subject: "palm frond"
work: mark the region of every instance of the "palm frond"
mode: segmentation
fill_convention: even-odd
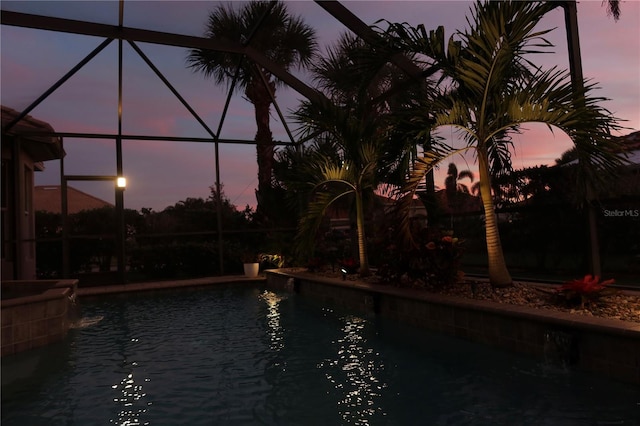
[[[415,245],[412,233],[410,216],[411,206],[419,186],[426,176],[435,166],[448,158],[465,152],[475,147],[465,147],[465,148],[454,150],[449,150],[446,154],[443,150],[437,151],[430,151],[424,152],[422,157],[417,158],[412,167],[412,169],[403,186],[397,189],[393,197],[398,200],[394,208],[394,213],[397,217],[399,222],[398,229],[401,241],[405,244],[410,247]]]
[[[315,30],[304,23],[302,19],[289,13],[284,2],[251,1],[240,5],[237,9],[234,3],[218,4],[208,15],[204,38],[228,40],[248,45],[258,50],[271,60],[287,69],[294,67],[300,68],[309,66],[317,51],[317,44]],[[229,84],[237,78],[237,84],[233,89],[240,91],[247,87],[257,76],[253,69],[255,64],[238,54],[204,49],[191,49],[186,58],[187,66],[197,72],[201,72],[205,77],[213,79],[216,84]],[[264,68],[263,73],[271,78],[273,76]],[[282,83],[275,78],[273,82],[276,86]]]
[[[295,241],[298,253],[302,255],[310,255],[313,251],[316,234],[324,219],[327,208],[342,198],[350,195],[353,191],[341,191],[333,189],[328,185],[321,191],[313,192],[312,199],[308,204],[304,214],[301,216]]]
[[[418,187],[428,172],[433,169],[437,163],[444,159],[435,153],[431,152],[427,152],[413,164],[413,168],[403,187],[398,189],[395,198],[398,200],[394,207],[394,214],[398,219],[398,231],[401,241],[408,247],[414,247],[415,243],[411,227],[410,213],[411,207],[414,201],[414,196]]]

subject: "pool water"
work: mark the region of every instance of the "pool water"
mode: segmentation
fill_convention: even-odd
[[[354,315],[318,305],[312,300],[297,295],[244,286],[225,286],[206,290],[169,292],[164,294],[106,298],[81,304],[82,321],[64,342],[24,354],[2,358],[2,425],[471,425],[640,425],[640,388],[570,371],[372,316]]]

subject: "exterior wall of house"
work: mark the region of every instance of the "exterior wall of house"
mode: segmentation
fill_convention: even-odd
[[[21,147],[20,143],[13,138],[3,141],[2,156],[3,176],[2,191],[2,237],[3,241],[2,260],[2,280],[18,279],[23,280],[36,280],[35,217],[33,206],[33,193],[35,162]]]

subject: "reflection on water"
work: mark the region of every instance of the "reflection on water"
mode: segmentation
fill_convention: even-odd
[[[78,320],[71,323],[70,328],[74,329],[77,328],[84,328],[92,326],[97,324],[101,322],[104,318],[105,317],[101,315],[99,316],[89,317],[85,317],[81,318]]]
[[[142,408],[139,401],[147,395],[143,391],[143,386],[140,384],[136,384],[133,373],[130,373],[117,384],[112,385],[112,389],[118,390],[119,396],[113,400],[121,408],[117,415],[117,420],[110,419],[110,423],[114,423],[121,426],[130,426],[147,425],[151,423],[147,422],[142,423],[140,418],[147,410],[143,404]],[[143,381],[148,382],[148,377]]]
[[[385,368],[379,353],[375,352],[363,334],[367,322],[365,319],[355,316],[347,316],[340,319],[345,323],[341,330],[345,335],[337,341],[338,350],[335,359],[327,359],[321,362],[317,367],[325,371],[325,376],[342,397],[338,402],[338,410],[343,420],[349,424],[368,425],[374,416],[386,416],[386,413],[380,403],[381,390],[387,386],[378,377]]]
[[[284,344],[283,339],[283,330],[281,326],[281,316],[278,304],[285,298],[270,291],[265,290],[260,296],[260,299],[266,303],[268,311],[266,316],[268,329],[267,331],[270,341],[270,349],[276,351],[281,350]]]
[[[435,425],[480,426],[513,425],[577,426],[614,424],[637,425],[640,396],[638,387],[598,379],[573,371],[540,371],[539,363],[457,339],[442,336],[374,316],[363,317],[331,307],[323,306],[294,293],[279,294],[259,288],[234,287],[161,295],[107,299],[83,305],[83,318],[104,318],[93,325],[74,329],[64,342],[19,356],[2,358],[2,426],[65,424],[70,425],[257,425],[280,426],[319,425]]]
[[[136,325],[140,323],[140,313],[145,311],[134,303],[116,311],[123,325],[120,336],[114,343],[115,354],[118,354],[113,359],[121,364],[115,370],[116,377],[122,377],[117,384],[110,380],[111,389],[116,393],[112,400],[117,410],[109,410],[115,418],[109,418],[109,423],[121,426],[132,426],[149,425],[147,409],[151,404],[141,382],[147,383],[151,380],[145,375],[141,377],[142,371],[147,370],[139,365],[139,360],[143,366],[149,362],[140,350],[147,345],[147,335],[144,331],[137,329]]]

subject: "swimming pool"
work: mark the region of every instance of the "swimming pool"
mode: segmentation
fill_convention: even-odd
[[[161,294],[107,298],[82,304],[83,327],[72,330],[64,342],[25,354],[2,359],[2,425],[13,425],[429,425],[640,425],[640,388],[570,372],[457,339],[441,336],[376,317],[358,316],[320,306],[298,295],[236,285],[193,291],[174,291]]]

